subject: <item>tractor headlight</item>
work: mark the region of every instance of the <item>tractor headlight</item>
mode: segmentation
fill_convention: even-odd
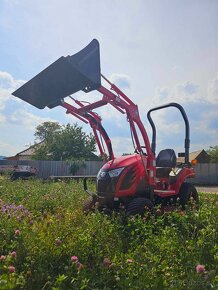
[[[108,173],[111,178],[118,177],[124,169],[126,167],[123,167],[119,168],[108,171]]]
[[[107,173],[106,171],[100,170],[98,173],[97,177],[98,179],[101,178],[105,178],[105,177]]]

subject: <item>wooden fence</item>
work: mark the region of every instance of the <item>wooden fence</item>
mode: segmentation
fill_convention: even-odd
[[[19,165],[29,165],[37,169],[37,176],[40,178],[46,179],[50,176],[65,176],[72,175],[70,172],[70,168],[75,165],[75,162],[55,161],[26,161],[22,160],[18,161],[14,161],[0,160],[0,166],[2,165],[6,166],[6,165],[10,166]],[[203,185],[218,185],[218,164],[208,163],[195,165],[196,177],[191,180],[194,184]],[[74,175],[97,175],[98,171],[102,167],[103,163],[102,161],[85,161],[83,167],[82,163],[78,171],[76,171]]]

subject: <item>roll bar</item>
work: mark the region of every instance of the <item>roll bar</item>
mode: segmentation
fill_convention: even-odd
[[[186,113],[184,109],[180,104],[176,103],[169,103],[167,104],[153,108],[148,111],[147,116],[149,122],[152,128],[152,139],[151,148],[154,154],[155,154],[156,148],[156,128],[152,118],[151,117],[151,112],[166,108],[171,107],[176,107],[181,112],[183,119],[185,123],[185,141],[184,145],[185,149],[185,163],[188,164],[189,162],[189,156],[190,138],[190,128],[188,119]]]

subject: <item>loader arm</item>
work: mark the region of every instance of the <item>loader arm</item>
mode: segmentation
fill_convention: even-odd
[[[62,102],[61,106],[67,109],[66,114],[71,114],[85,123],[89,124],[92,129],[101,155],[103,160],[105,161],[106,156],[105,155],[105,151],[103,145],[101,141],[101,138],[103,138],[105,143],[107,147],[107,153],[110,160],[114,159],[114,155],[112,147],[111,141],[106,131],[102,125],[100,116],[93,112],[80,113],[78,108],[66,102]],[[80,108],[84,106],[81,102],[72,98],[80,107]]]

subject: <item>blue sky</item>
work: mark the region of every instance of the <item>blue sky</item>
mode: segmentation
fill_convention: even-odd
[[[139,107],[141,117],[150,137],[150,129],[146,117],[147,111],[152,107],[170,102],[177,102],[184,106],[190,121],[191,131],[191,151],[210,147],[218,144],[218,21],[217,13],[218,9],[218,1],[214,0],[207,1],[197,0],[156,0],[152,1],[144,0],[103,0],[40,0],[36,1],[24,0],[0,0],[0,155],[10,156],[25,149],[25,145],[34,144],[34,132],[37,125],[48,120],[57,121],[63,124],[76,122],[76,119],[66,114],[62,108],[39,110],[12,96],[11,92],[38,73],[61,56],[73,55],[85,46],[94,38],[98,39],[100,43],[102,73],[122,88],[125,92]],[[157,125],[158,140],[158,150],[166,148],[174,148],[177,152],[183,150],[184,126],[178,112],[172,108],[153,115]],[[113,108],[108,107],[97,110],[102,117],[106,129],[111,137],[115,151],[118,155],[124,152],[132,152],[131,142],[128,125],[124,117],[119,115]],[[84,100],[95,99],[95,95],[77,93],[75,97]],[[87,125],[81,124],[86,132],[90,131]]]

